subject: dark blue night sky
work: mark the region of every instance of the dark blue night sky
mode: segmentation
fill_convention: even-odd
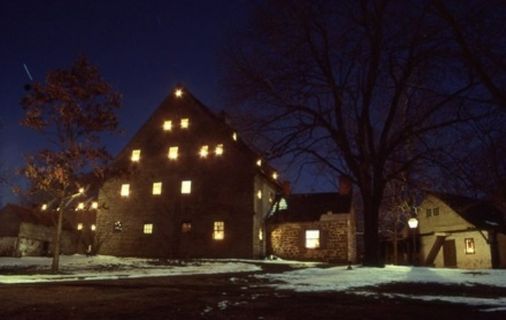
[[[27,65],[35,80],[42,80],[49,69],[68,66],[80,54],[86,55],[92,63],[98,65],[105,79],[123,94],[123,107],[119,114],[121,127],[125,133],[107,139],[106,143],[111,153],[116,154],[176,84],[181,83],[191,90],[194,95],[215,111],[221,110],[224,103],[220,84],[220,54],[230,34],[244,23],[248,13],[248,1],[144,1],[1,1],[0,6],[0,32],[1,36],[0,63],[0,97],[2,129],[1,149],[3,169],[11,172],[23,162],[23,155],[37,149],[43,139],[29,130],[18,126],[23,114],[18,103],[23,94],[23,85],[30,82],[22,64]],[[2,202],[12,201],[12,197],[4,189]]]

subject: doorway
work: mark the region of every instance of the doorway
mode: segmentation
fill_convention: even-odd
[[[456,249],[455,240],[445,240],[443,246],[443,251],[444,267],[451,268],[456,268],[457,266]]]

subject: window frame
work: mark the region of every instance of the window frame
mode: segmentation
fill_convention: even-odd
[[[143,234],[146,235],[152,235],[154,231],[154,224],[152,223],[144,223],[143,226]]]
[[[307,249],[320,249],[321,247],[321,230],[319,229],[306,229],[304,232],[304,247]],[[310,232],[311,233],[316,233],[316,236],[312,235],[314,236],[309,237]],[[310,245],[313,241],[315,245]]]
[[[214,220],[213,222],[213,226],[212,239],[216,241],[223,241],[225,238],[225,221],[223,220]]]

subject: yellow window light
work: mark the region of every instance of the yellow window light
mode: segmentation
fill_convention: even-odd
[[[83,194],[85,191],[84,187],[80,187],[78,190],[79,193]]]
[[[215,153],[218,157],[219,156],[223,155],[224,149],[223,144],[218,144],[215,149]]]
[[[173,146],[169,148],[168,157],[171,160],[177,160],[178,156],[178,148],[177,146]]]
[[[172,129],[172,122],[171,120],[167,120],[163,122],[163,130],[166,131],[171,131]]]
[[[132,162],[139,162],[140,160],[141,150],[139,149],[134,149],[136,150],[132,150],[131,159]]]
[[[320,231],[318,230],[306,230],[305,233],[305,247],[309,249],[315,249],[320,247]]]
[[[258,159],[256,162],[256,165],[259,167],[263,166],[262,165],[262,159]]]
[[[79,210],[84,210],[84,204],[85,203],[82,202],[78,203],[78,205],[76,209]]]
[[[120,194],[123,197],[128,197],[130,192],[130,184],[122,184]]]
[[[154,195],[161,195],[162,191],[162,182],[155,182],[154,184],[153,182],[152,193]]]
[[[94,201],[93,203],[92,201],[91,208],[94,209],[98,209],[98,202]]]
[[[47,204],[42,204],[41,209],[43,211],[47,210],[47,206],[48,208]]]
[[[214,221],[213,226],[213,236],[212,236],[214,240],[223,240],[225,235],[224,221]]]
[[[187,129],[189,126],[189,118],[182,118],[180,121],[180,127],[183,129]]]
[[[90,227],[91,231],[96,231],[96,225],[94,224],[93,223]]]
[[[143,229],[143,233],[146,234],[152,234],[153,232],[153,224],[149,223],[151,224],[144,224]]]
[[[273,172],[272,174],[272,178],[275,180],[279,179],[278,178],[278,173],[277,172]]]
[[[181,88],[177,88],[174,92],[175,97],[180,98],[183,96],[183,90]]]
[[[201,147],[199,153],[199,154],[201,158],[205,158],[207,157],[209,152],[208,150],[208,146],[206,145],[202,146]]]
[[[82,230],[83,228],[83,223],[78,223],[77,226],[77,230]]]
[[[181,182],[181,193],[184,194],[191,194],[191,189],[192,181],[190,180],[185,180]]]
[[[262,199],[262,190],[258,190],[257,193],[257,197],[258,199]]]
[[[236,140],[237,142],[238,136],[236,132],[233,132],[232,134],[232,138],[235,142]]]

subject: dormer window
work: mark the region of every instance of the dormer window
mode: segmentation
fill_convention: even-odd
[[[120,194],[123,197],[128,197],[129,195],[130,189],[130,185],[128,184],[122,184]]]
[[[169,148],[168,157],[171,160],[177,160],[178,156],[178,148],[177,146],[173,146]]]
[[[205,158],[207,157],[209,152],[208,150],[208,146],[206,145],[202,146],[201,147],[199,153],[199,154],[201,158]]]
[[[163,123],[163,130],[166,131],[171,131],[172,129],[172,121],[170,120],[165,120]]]
[[[139,162],[140,160],[141,150],[139,149],[134,149],[136,150],[132,150],[131,159],[132,162]]]
[[[215,149],[215,152],[216,156],[220,156],[223,155],[224,150],[223,145],[224,144],[218,144]]]
[[[189,126],[189,118],[182,118],[180,121],[180,127],[183,129],[187,129]]]
[[[154,182],[153,185],[152,190],[152,194],[155,195],[161,195],[162,191],[162,182]]]

